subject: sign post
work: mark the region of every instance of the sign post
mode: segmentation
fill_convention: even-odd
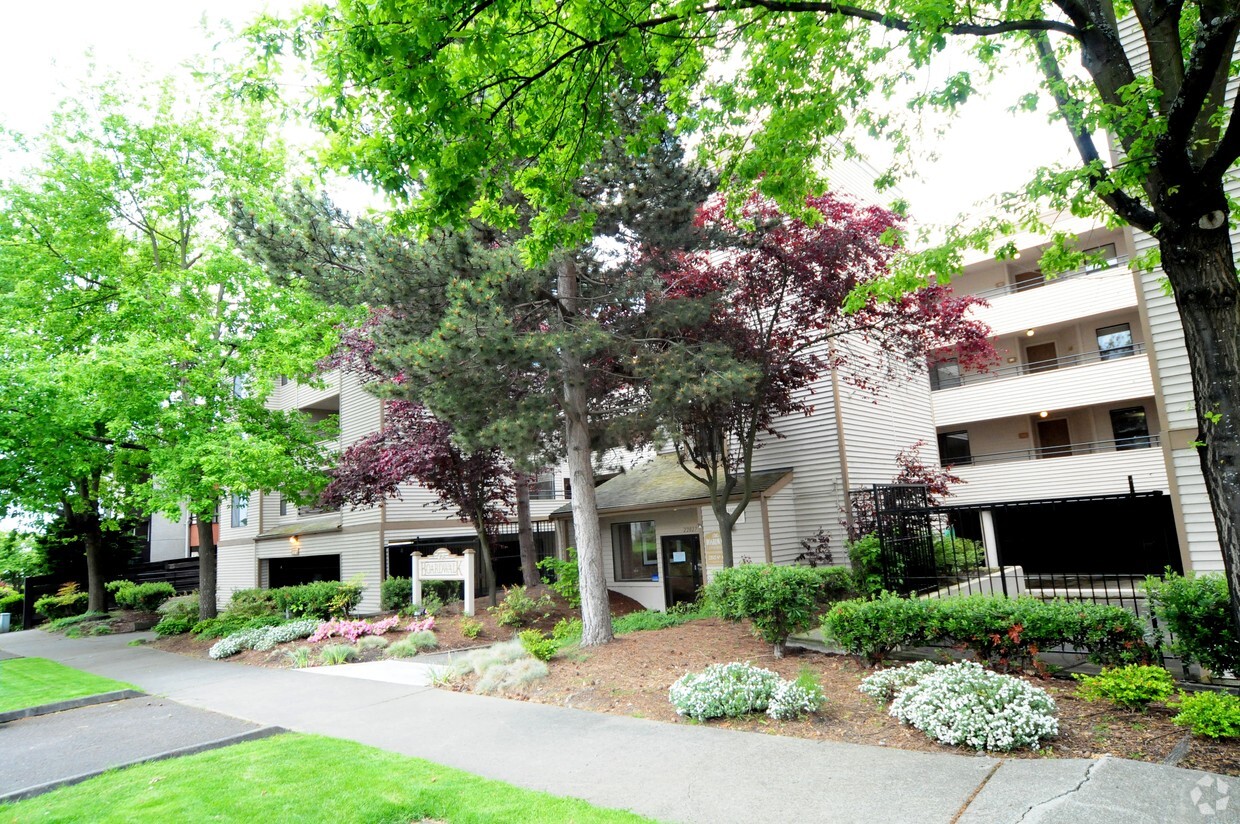
[[[464,614],[470,616],[474,615],[475,589],[475,550],[468,548],[463,551],[463,555],[455,555],[445,547],[437,548],[430,556],[423,556],[419,553],[413,553],[412,576],[412,603],[419,606],[422,601],[422,580],[462,580],[464,585]]]

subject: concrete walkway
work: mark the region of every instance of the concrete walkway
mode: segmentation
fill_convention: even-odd
[[[1240,779],[1117,759],[1002,760],[988,757],[916,752],[731,731],[701,725],[675,725],[367,679],[333,677],[194,659],[126,644],[133,636],[68,639],[34,630],[0,636],[0,650],[47,658],[139,686],[153,694],[255,723],[339,737],[449,765],[514,784],[582,798],[598,805],[628,809],[665,821],[696,822],[1024,822],[1240,822],[1240,802],[1229,804],[1231,794],[1240,793]]]

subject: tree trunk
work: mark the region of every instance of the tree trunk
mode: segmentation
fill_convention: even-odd
[[[105,588],[102,552],[103,535],[97,514],[91,513],[81,518],[81,535],[85,548],[87,570],[88,612],[105,612],[107,595]]]
[[[214,541],[213,516],[209,513],[197,516],[197,526],[199,558],[199,620],[206,620],[217,616],[217,564],[218,552]]]
[[[723,568],[732,568],[735,564],[733,550],[733,525],[730,519],[725,500],[721,507],[711,505],[718,527],[722,557]],[[722,508],[722,515],[719,509]]]
[[[498,606],[498,598],[495,574],[493,564],[490,539],[484,527],[477,527],[476,531],[479,543],[484,586],[489,594],[491,606]],[[481,513],[475,516],[481,519]],[[476,523],[483,523],[479,519]]]
[[[583,633],[581,642],[583,646],[601,645],[612,641],[613,634],[604,569],[591,456],[591,441],[589,432],[587,379],[584,361],[569,343],[561,348],[560,359],[562,371],[567,460],[572,490],[572,510],[579,571]],[[575,265],[571,259],[559,263],[557,287],[561,303],[570,319],[577,315],[578,287]]]
[[[518,526],[519,554],[524,586],[528,588],[535,587],[542,583],[537,566],[536,548],[535,548],[530,507],[530,482],[533,477],[525,473],[518,472],[515,479],[516,487],[516,509]]]
[[[1240,489],[1240,287],[1226,223],[1216,230],[1191,230],[1178,234],[1168,233],[1159,238],[1162,263],[1174,290],[1190,362],[1201,445],[1198,450],[1230,588],[1233,619],[1240,628]]]

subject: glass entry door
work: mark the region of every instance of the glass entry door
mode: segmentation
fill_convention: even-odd
[[[702,586],[702,572],[700,556],[700,537],[696,534],[662,536],[661,543],[663,562],[663,576],[667,608],[679,603],[696,601],[698,589]]]

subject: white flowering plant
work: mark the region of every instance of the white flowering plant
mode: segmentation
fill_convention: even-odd
[[[781,679],[775,672],[743,663],[712,664],[701,672],[685,674],[669,688],[669,698],[678,713],[700,721],[718,717],[738,717],[753,712],[765,711],[768,707],[772,692]]]
[[[921,730],[934,739],[950,745],[966,745],[979,750],[1006,751],[1025,746],[1037,749],[1042,740],[1059,734],[1055,702],[1045,691],[1017,678],[990,671],[973,662],[959,662],[941,667],[898,691],[889,710],[892,716]]]
[[[217,659],[229,657],[247,649],[270,650],[278,644],[306,638],[312,635],[322,622],[316,619],[300,619],[277,625],[244,630],[231,634],[216,642],[208,652],[210,658]]]
[[[858,690],[882,703],[890,703],[900,690],[917,682],[937,669],[937,665],[930,661],[920,661],[909,665],[879,670],[862,680]]]
[[[777,720],[792,720],[814,713],[821,707],[825,700],[821,687],[811,678],[802,677],[795,680],[780,680],[772,691],[766,713],[770,717]]]

